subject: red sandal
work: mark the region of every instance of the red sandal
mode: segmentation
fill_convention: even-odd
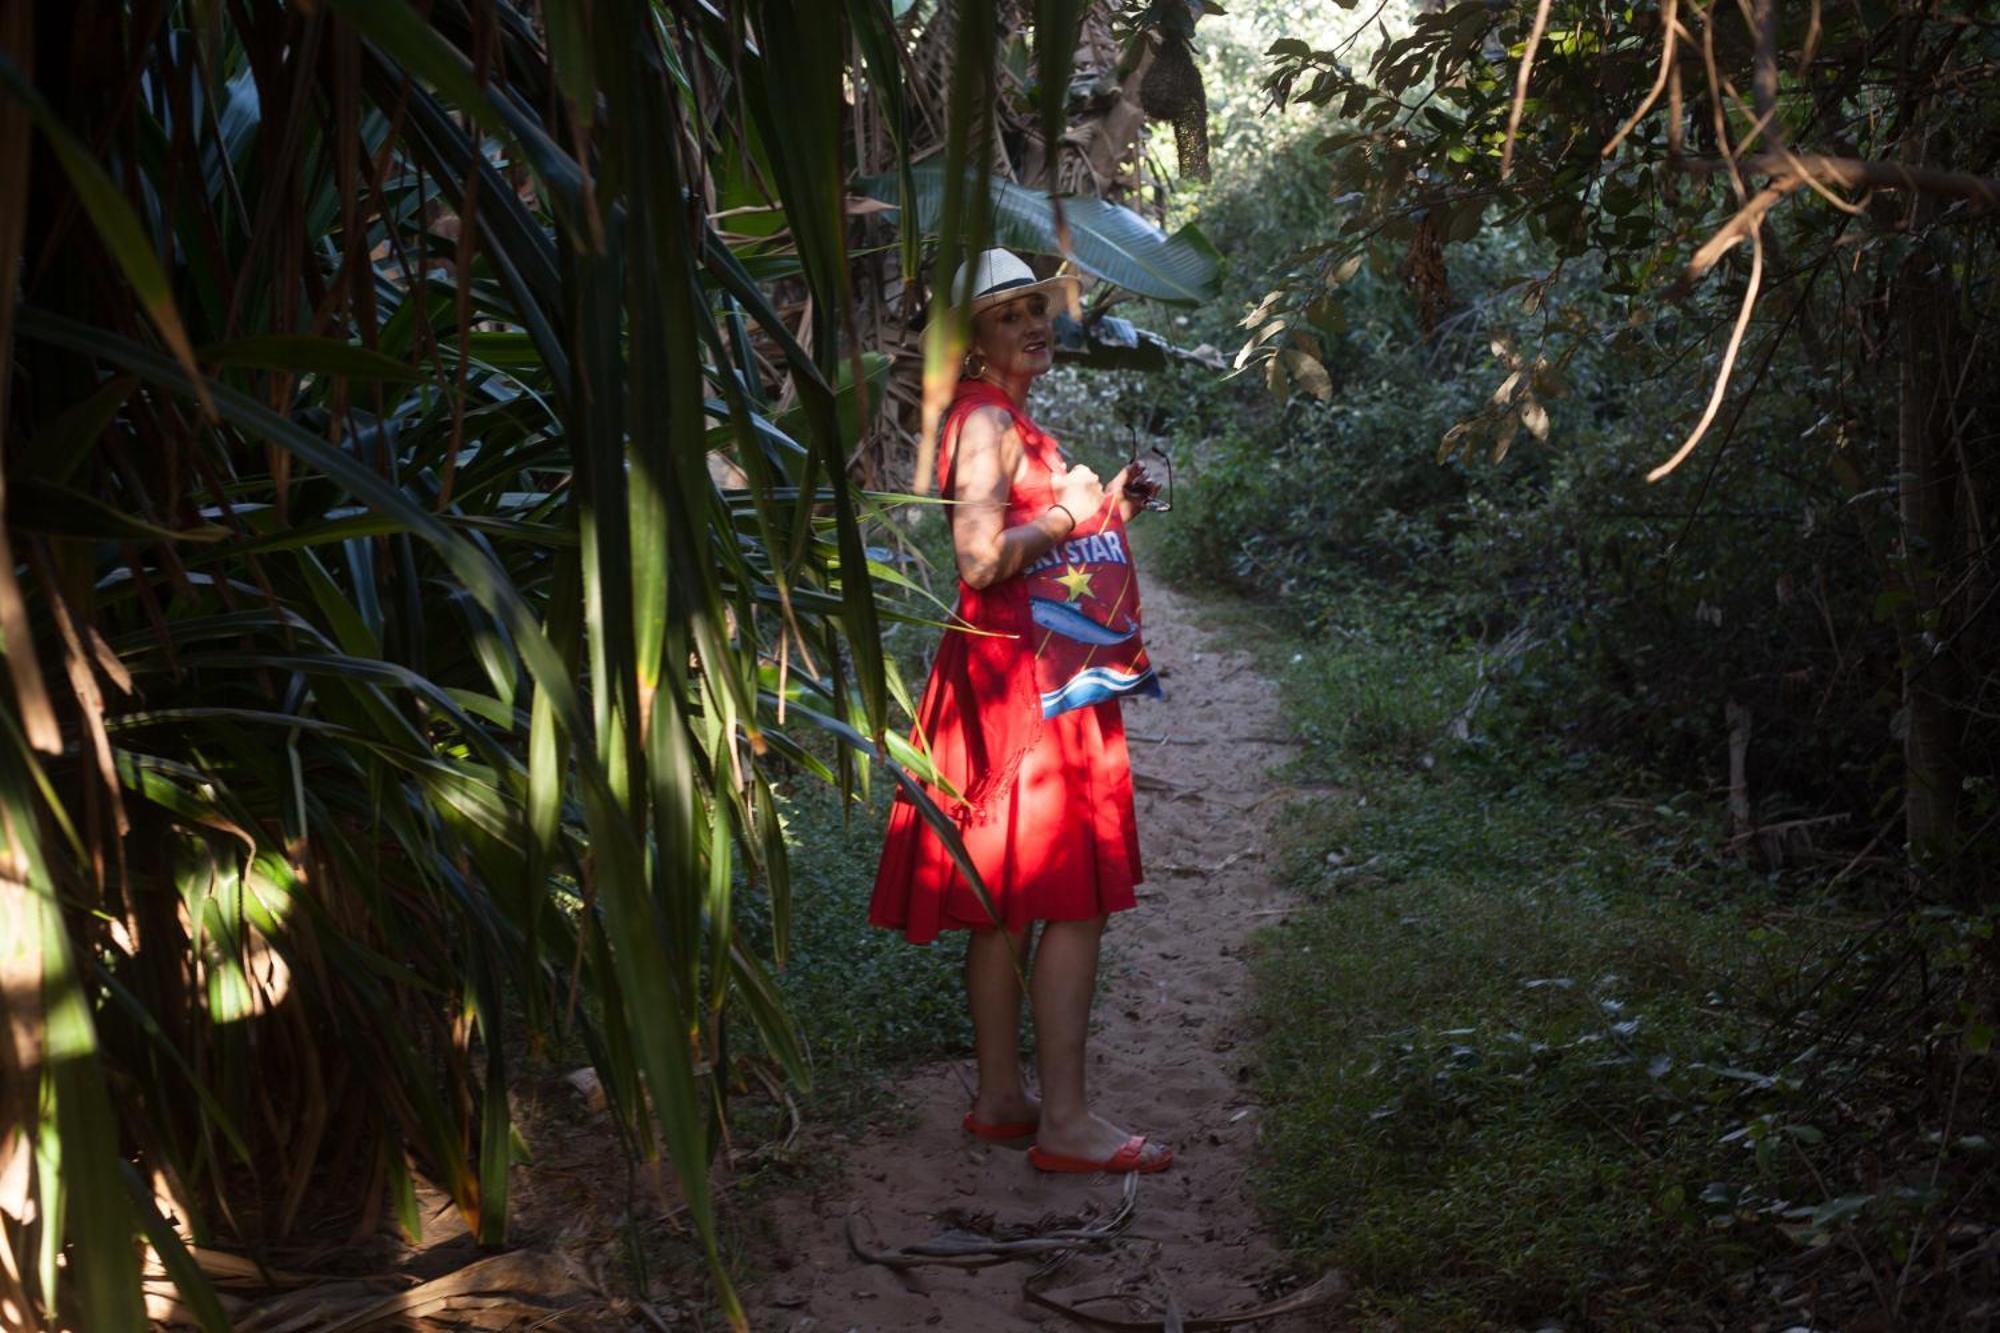
[[[1151,1145],[1152,1151],[1148,1152],[1148,1141],[1143,1135],[1133,1135],[1110,1157],[1100,1160],[1071,1157],[1047,1152],[1037,1144],[1028,1150],[1028,1160],[1038,1170],[1050,1173],[1093,1174],[1097,1173],[1120,1174],[1129,1172],[1150,1173],[1166,1170],[1174,1160],[1172,1150],[1162,1145]]]
[[[998,1142],[1014,1141],[1035,1133],[1039,1127],[1039,1121],[988,1123],[977,1120],[972,1113],[968,1111],[962,1123],[964,1130],[984,1140]]]

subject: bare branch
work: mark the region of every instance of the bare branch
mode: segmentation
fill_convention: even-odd
[[[1758,138],[1775,122],[1775,106],[1769,113],[1758,115],[1742,101],[1732,82],[1725,78],[1722,85],[1723,92],[1738,109],[1751,118],[1750,127],[1736,143],[1732,152],[1740,161]],[[1774,151],[1784,152],[1782,137],[1774,133],[1773,138]]]
[[[1848,213],[1858,212],[1858,207],[1830,194],[1823,186],[1828,183],[1852,189],[1899,189],[1964,198],[1986,207],[2000,206],[2000,180],[1963,173],[1814,154],[1787,153],[1765,153],[1740,164],[1732,159],[1691,160],[1681,164],[1681,169],[1696,173],[1747,171],[1771,176],[1771,182],[1750,199],[1693,255],[1679,283],[1683,290],[1747,237],[1776,203],[1799,188],[1812,186]]]
[[[2000,207],[2000,180],[1971,174],[1878,161],[1798,153],[1790,159],[1818,179],[1854,189],[1901,189],[1969,199],[1989,208]],[[1782,159],[1767,155],[1751,160],[1751,170],[1780,175],[1788,164]]]
[[[1785,148],[1782,152],[1788,167],[1820,196],[1836,208],[1852,216],[1860,216],[1864,210],[1860,205],[1849,201],[1836,194],[1816,176],[1807,161]]]
[[[1387,6],[1388,0],[1381,0],[1372,14],[1352,31],[1350,35],[1328,53],[1332,57],[1336,58],[1358,39],[1381,15]]]
[[[1778,80],[1777,57],[1778,35],[1778,20],[1775,0],[1750,0],[1750,18],[1755,31],[1756,44],[1753,63],[1752,88],[1753,102],[1759,123],[1772,125],[1772,141],[1775,146],[1784,142],[1782,130],[1776,123]]]
[[[1715,20],[1712,7],[1703,14],[1702,49],[1716,142],[1739,202],[1748,203],[1748,191],[1736,161],[1737,151],[1731,144],[1728,133],[1727,114],[1723,104],[1722,83],[1714,51]]]
[[[1715,419],[1724,397],[1761,286],[1764,256],[1760,225],[1752,223],[1748,232],[1753,252],[1752,265],[1742,304],[1728,344],[1724,352],[1719,372],[1706,408],[1688,437],[1671,458],[1647,474],[1647,482],[1657,482],[1676,470],[1692,452]]]
[[[1732,249],[1757,232],[1766,213],[1782,199],[1803,183],[1798,177],[1790,177],[1786,181],[1768,186],[1751,199],[1694,254],[1677,285],[1677,291],[1683,292]]]
[[[1836,208],[1851,215],[1859,215],[1863,209],[1837,195],[1817,178],[1805,161],[1791,150],[1780,128],[1774,128],[1770,138],[1771,148],[1764,154],[1748,160],[1751,172],[1763,170],[1782,176],[1787,174],[1796,177]],[[1724,87],[1730,99],[1743,114],[1755,118],[1751,129],[1737,144],[1734,151],[1739,160],[1767,127],[1774,127],[1777,110],[1775,100],[1760,113],[1744,103],[1732,84],[1725,80]],[[1768,166],[1773,156],[1783,158],[1783,170]]]
[[[1517,71],[1515,87],[1507,125],[1500,172],[1500,178],[1505,181],[1511,173],[1511,163],[1535,56],[1546,27],[1552,0],[1539,0],[1529,37],[1524,47],[1522,59]]]
[[[1671,62],[1669,73],[1668,155],[1669,163],[1679,164],[1684,154],[1684,128],[1683,89],[1679,62]],[[1674,27],[1676,35],[1684,35],[1684,30],[1677,22]]]
[[[1678,0],[1665,0],[1662,19],[1664,32],[1661,63],[1656,80],[1647,96],[1601,150],[1601,156],[1608,158],[1644,117],[1651,112],[1666,89],[1674,63],[1678,25],[1676,14]]]

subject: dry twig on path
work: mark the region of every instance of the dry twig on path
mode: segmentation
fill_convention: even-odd
[[[858,1231],[859,1208],[847,1215],[846,1236],[851,1253],[860,1261],[903,1271],[928,1265],[972,1269],[1036,1258],[1044,1260],[1023,1282],[1022,1295],[1027,1301],[1094,1328],[1162,1333],[1224,1329],[1319,1307],[1344,1294],[1347,1286],[1336,1274],[1328,1274],[1308,1288],[1254,1308],[1218,1316],[1185,1316],[1169,1294],[1164,1318],[1139,1321],[1114,1319],[1089,1313],[1047,1295],[1041,1288],[1080,1247],[1100,1246],[1123,1238],[1136,1213],[1138,1174],[1126,1174],[1120,1206],[1104,1219],[1083,1227],[1061,1228],[1006,1241],[960,1228],[947,1228],[928,1240],[889,1251],[872,1249],[862,1244]]]
[[[1079,1246],[1107,1244],[1121,1238],[1136,1212],[1138,1173],[1126,1173],[1120,1206],[1103,1219],[1083,1227],[1058,1229],[1005,1241],[959,1228],[948,1228],[926,1241],[891,1251],[872,1250],[861,1245],[856,1226],[859,1209],[847,1215],[846,1234],[849,1247],[857,1259],[901,1271],[930,1264],[973,1269],[1035,1257],[1050,1259],[1052,1267]]]
[[[1237,1327],[1288,1314],[1314,1309],[1332,1302],[1346,1293],[1346,1284],[1337,1274],[1327,1274],[1310,1286],[1288,1296],[1250,1309],[1219,1316],[1181,1316],[1169,1322],[1179,1311],[1170,1308],[1162,1319],[1125,1320],[1096,1315],[1058,1301],[1038,1290],[1033,1277],[1023,1287],[1023,1295],[1032,1303],[1090,1327],[1124,1333],[1167,1333],[1172,1329],[1181,1329],[1191,1333]]]

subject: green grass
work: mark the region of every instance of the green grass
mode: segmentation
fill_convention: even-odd
[[[895,1111],[892,1101],[877,1096],[886,1079],[913,1065],[970,1053],[972,1037],[961,983],[962,940],[952,934],[929,946],[912,946],[899,933],[868,926],[867,911],[894,786],[888,774],[876,774],[868,803],[843,806],[837,793],[813,782],[793,782],[786,793],[787,836],[793,849],[794,894],[792,956],[780,984],[805,1034],[813,1064],[812,1115],[849,1126]],[[949,606],[955,601],[957,584],[948,527],[941,508],[919,505],[902,527],[905,552],[922,566],[906,565],[904,570]],[[920,698],[941,631],[927,624],[889,626],[884,641],[914,698]],[[942,615],[931,601],[906,592],[900,609],[934,620]],[[907,729],[909,721],[899,716],[892,726]]]
[[[805,777],[781,785],[780,794],[793,881],[790,956],[777,980],[806,1044],[813,1085],[800,1104],[809,1118],[853,1130],[900,1113],[894,1100],[879,1095],[887,1080],[912,1065],[969,1053],[972,1035],[960,978],[962,946],[956,935],[924,947],[909,945],[899,933],[871,927],[866,918],[893,787],[889,775],[877,773],[867,799],[844,804],[838,791]],[[924,564],[927,574],[908,564],[904,570],[950,604],[956,589],[948,532],[940,510],[920,507],[901,529],[904,552]],[[915,697],[921,694],[939,631],[927,625],[889,624],[884,644]],[[939,615],[934,604],[905,593],[900,608],[929,618]],[[767,933],[770,917],[760,902],[753,910],[752,929]],[[900,717],[891,725],[906,729],[909,721]]]
[[[1340,1267],[1356,1283],[1360,1311],[1428,1330],[1531,1326],[1550,1319],[1596,1328],[1706,1327],[1747,1258],[1773,1244],[1772,1219],[1744,1215],[1733,1180],[1787,1175],[1787,1164],[1725,1137],[1744,1119],[1742,1051],[1756,1046],[1773,978],[1793,977],[1823,939],[1819,927],[1779,924],[1769,886],[1741,871],[1689,864],[1686,815],[1616,799],[1612,778],[1558,757],[1509,758],[1444,735],[1477,678],[1472,655],[1387,631],[1345,633],[1329,644],[1273,644],[1289,713],[1306,745],[1295,776],[1326,785],[1290,818],[1286,865],[1308,908],[1260,937],[1256,965],[1266,1126],[1256,1184],[1275,1230],[1304,1265]]]
[[[793,840],[794,912],[791,955],[779,982],[806,1039],[814,1076],[808,1111],[836,1123],[853,1124],[881,1108],[874,1095],[884,1077],[907,1066],[969,1052],[972,1038],[960,977],[962,950],[955,935],[930,946],[911,946],[898,933],[869,926],[866,914],[887,811],[887,782],[880,782],[870,805],[850,807],[844,820],[837,794],[814,784],[798,783],[787,801],[788,836]]]
[[[1384,639],[1356,631],[1337,651],[1299,652],[1287,675],[1292,696],[1311,696],[1311,707],[1296,713],[1298,738],[1308,745],[1306,764],[1330,778],[1346,777],[1357,763],[1422,761],[1445,737],[1446,729],[1479,685],[1474,662],[1464,654],[1437,652],[1403,639]]]

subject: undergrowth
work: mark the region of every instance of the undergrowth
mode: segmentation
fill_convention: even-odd
[[[972,1027],[964,1011],[959,948],[951,936],[930,947],[911,946],[897,933],[869,926],[868,908],[893,791],[892,777],[878,769],[869,788],[845,800],[838,788],[807,776],[780,785],[779,796],[791,858],[792,894],[787,962],[776,978],[805,1046],[813,1080],[801,1107],[812,1119],[854,1131],[896,1107],[879,1095],[885,1080],[910,1066],[970,1051]],[[947,528],[935,507],[917,507],[896,524],[897,547],[876,553],[949,606],[956,588]],[[890,623],[883,640],[912,697],[921,693],[940,631],[929,623]],[[936,601],[906,588],[892,604],[899,611],[931,621],[941,617]],[[773,925],[767,902],[750,906],[748,928],[767,936]],[[819,758],[833,762],[831,748]]]
[[[879,778],[870,800],[842,811],[838,792],[812,782],[799,782],[785,797],[787,832],[801,850],[793,859],[793,912],[790,956],[778,981],[804,1038],[813,1070],[807,1109],[817,1120],[855,1127],[884,1108],[878,1095],[883,1078],[909,1066],[969,1051],[972,1033],[964,1004],[957,947],[950,938],[930,947],[911,946],[896,932],[870,927],[866,917],[889,804],[885,778]]]
[[[1759,874],[1722,855],[1710,794],[1646,795],[1658,778],[1518,731],[1493,652],[1413,631],[1407,607],[1384,597],[1379,615],[1351,602],[1339,630],[1268,644],[1303,751],[1291,779],[1314,796],[1287,820],[1286,873],[1307,906],[1260,937],[1256,962],[1266,1123],[1257,1180],[1270,1220],[1304,1267],[1339,1267],[1356,1284],[1358,1313],[1405,1328],[1832,1328],[1868,1311],[1895,1327],[1957,1327],[1989,1306],[1995,1263],[1990,1038],[1942,1000],[1980,942],[1980,923],[1932,914],[1893,919],[1849,910],[1809,877]],[[1928,1072],[1935,1094],[1912,1106],[1907,1087]]]

